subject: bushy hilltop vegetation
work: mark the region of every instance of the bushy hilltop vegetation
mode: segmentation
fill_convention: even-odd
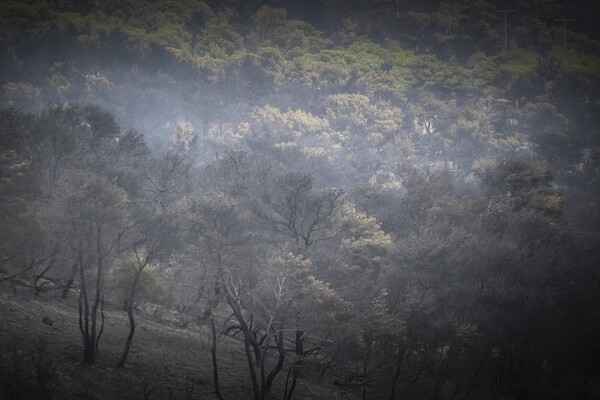
[[[493,4],[472,0],[457,3],[377,1],[195,1],[191,0],[59,1],[3,1],[0,8],[2,111],[0,115],[0,279],[30,284],[38,295],[79,295],[83,362],[94,364],[101,341],[104,304],[124,306],[133,327],[135,303],[154,302],[211,327],[215,396],[228,399],[228,382],[218,381],[219,347],[223,335],[238,337],[246,358],[238,367],[251,383],[247,396],[293,398],[296,389],[336,384],[350,398],[481,399],[592,398],[600,392],[599,302],[599,120],[600,45],[592,29],[600,10],[587,2],[515,1],[507,6],[507,45],[504,49],[504,16]],[[133,328],[119,364],[124,365],[135,341]],[[223,303],[233,316],[222,319]]]
[[[578,164],[597,157],[596,134],[598,107],[596,96],[600,74],[600,44],[574,28],[588,28],[597,10],[581,4],[515,2],[509,21],[507,49],[503,51],[503,15],[491,4],[475,1],[448,4],[392,2],[278,2],[282,9],[250,2],[206,2],[194,1],[6,2],[2,4],[3,103],[38,110],[49,102],[94,103],[114,113],[125,127],[135,127],[160,145],[175,132],[177,124],[189,122],[194,133],[206,138],[211,128],[225,125],[239,132],[238,123],[252,123],[252,114],[280,113],[291,119],[305,119],[303,125],[318,124],[311,131],[320,130],[320,122],[345,135],[374,130],[381,136],[378,141],[371,135],[371,147],[381,147],[395,130],[418,137],[406,146],[424,160],[424,152],[414,141],[426,142],[436,152],[443,151],[467,174],[475,160],[487,155],[502,156],[535,147],[556,175],[574,173]],[[564,30],[556,17],[579,17]],[[438,162],[441,157],[431,156],[426,162]],[[335,120],[341,114],[350,121]],[[431,125],[431,134],[421,134]],[[382,162],[393,165],[396,158]],[[567,45],[563,50],[563,32]]]

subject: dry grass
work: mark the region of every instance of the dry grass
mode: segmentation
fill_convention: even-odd
[[[106,326],[101,340],[97,362],[92,366],[81,365],[82,348],[78,325],[78,312],[74,294],[67,300],[51,298],[46,294],[39,298],[23,290],[16,298],[5,285],[0,285],[0,315],[2,319],[0,326],[0,398],[9,400],[24,399],[149,399],[214,399],[209,332],[205,325],[193,330],[164,325],[138,316],[136,320],[137,328],[126,368],[116,368],[128,331],[128,324],[125,312],[117,309],[106,310]],[[245,358],[239,338],[221,337],[219,344],[219,364],[222,389],[227,400],[251,399],[251,383],[245,368]],[[298,389],[294,399],[341,398],[339,390],[333,387],[316,386],[304,383]],[[273,398],[280,398],[279,387],[274,387]],[[45,317],[52,319],[52,326],[42,322]],[[285,379],[283,371],[279,380]]]
[[[208,332],[202,329],[194,331],[160,324],[137,316],[137,328],[129,358],[125,368],[116,368],[128,331],[127,315],[121,310],[106,310],[106,326],[101,341],[97,362],[91,367],[81,365],[82,349],[78,325],[77,305],[74,299],[62,300],[37,298],[23,291],[16,298],[4,287],[0,287],[0,314],[2,318],[0,329],[0,370],[3,374],[3,386],[15,381],[15,371],[19,370],[23,380],[23,387],[36,384],[36,367],[40,365],[39,357],[43,354],[42,367],[53,372],[48,378],[53,386],[54,399],[214,399]],[[225,341],[221,357],[223,382],[227,383],[227,392],[231,398],[246,398],[248,391],[244,379],[239,377],[238,371],[243,371],[242,367],[236,367],[243,355],[229,337],[221,339]],[[53,321],[51,326],[42,321],[45,316]]]

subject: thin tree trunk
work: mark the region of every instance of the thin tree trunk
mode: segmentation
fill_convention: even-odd
[[[278,361],[276,365],[267,376],[266,383],[263,388],[262,393],[263,400],[266,398],[272,386],[273,381],[275,377],[281,370],[283,366],[285,358],[285,352],[283,340],[283,330],[281,326],[278,333],[278,338],[274,336],[277,343],[278,355]],[[275,335],[275,331],[273,329],[273,335]],[[266,358],[266,350],[264,355]]]
[[[284,389],[284,393],[283,400],[287,400],[288,398],[288,387],[290,380],[291,374],[293,370],[293,365],[294,367],[293,363],[288,369],[286,376]]]
[[[94,342],[90,340],[89,323],[89,316],[90,312],[85,279],[85,275],[83,269],[83,264],[81,254],[79,256],[80,260],[79,265],[81,285],[81,289],[79,299],[79,308],[80,330],[82,335],[83,347],[84,347],[83,362],[89,365],[93,364],[95,356],[95,349]]]
[[[127,303],[127,312],[130,328],[129,333],[126,339],[125,346],[123,352],[117,365],[117,367],[124,367],[125,363],[127,359],[131,344],[135,331],[135,322],[133,314],[133,305],[131,299],[131,295]]]
[[[227,281],[224,269],[220,255],[217,249],[217,261],[219,276],[222,282],[226,297],[228,303],[232,309],[237,321],[240,325],[244,338],[244,347],[250,374],[253,388],[253,395],[255,400],[262,400],[260,394],[260,389],[255,365],[257,361],[253,355],[253,350],[256,352],[258,345],[250,342],[253,340],[252,334],[245,319],[237,297]]]
[[[285,400],[291,400],[296,387],[297,379],[297,367],[294,363],[291,368],[292,381],[291,384],[289,391],[286,396]],[[286,384],[287,386],[287,381]]]
[[[68,296],[69,290],[70,290],[73,284],[77,271],[78,263],[74,263],[71,269],[71,271],[69,277],[65,286],[63,289],[61,296],[65,300]]]
[[[250,337],[249,339],[250,332],[243,331],[244,337],[244,345],[251,376],[252,383],[253,387],[253,394],[255,400],[262,400],[260,394],[257,376],[251,349],[250,346]]]
[[[210,318],[212,334],[212,342],[211,351],[213,370],[213,379],[215,390],[216,397],[220,400],[224,400],[224,399],[220,390],[218,371],[217,352],[217,336],[216,329],[213,312],[212,308],[212,300],[211,303],[211,314]]]
[[[399,353],[396,365],[396,369],[393,380],[392,381],[390,393],[389,400],[395,400],[396,396],[396,388],[399,377],[401,372],[401,368],[405,352],[405,348],[401,348],[403,349]]]
[[[90,339],[93,351],[96,351],[97,346],[96,337],[97,315],[103,289],[103,277],[102,273],[103,267],[103,261],[101,241],[101,230],[98,226],[96,229],[96,248],[97,254],[96,271],[95,292],[94,301],[91,310],[91,318]]]
[[[261,400],[260,392],[257,374],[255,365],[256,361],[253,351],[256,347],[251,343],[252,337],[251,338],[252,332],[250,331],[236,298],[228,284],[225,281],[224,273],[221,266],[221,278],[224,283],[224,287],[228,303],[232,309],[237,320],[241,327],[244,338],[244,347],[250,372],[253,389],[253,395],[255,400]]]
[[[83,319],[83,309],[82,311],[83,303],[83,290],[80,290],[80,292],[78,298],[78,305],[79,327],[82,337],[82,338],[85,342],[84,332]]]
[[[97,354],[98,352],[98,347],[100,339],[103,333],[105,320],[104,307],[104,292],[102,292],[100,302],[100,310],[101,322],[100,329],[96,338],[95,343],[95,350]]]
[[[367,391],[367,387],[368,367],[370,353],[370,349],[366,355],[363,364],[363,375],[362,396],[362,400],[366,400]]]
[[[304,354],[303,339],[304,341],[304,331],[298,328],[295,333],[295,347],[296,359],[291,367],[292,371],[292,380],[291,385],[289,391],[286,396],[285,400],[291,400],[295,389],[298,377],[299,377],[302,366]]]
[[[143,266],[137,270],[137,271],[131,286],[127,302],[127,306],[126,309],[129,321],[130,329],[125,345],[123,352],[118,363],[117,367],[123,367],[127,359],[131,344],[134,336],[135,330],[135,323],[133,309],[134,311],[134,303],[135,295],[140,276],[143,270]]]

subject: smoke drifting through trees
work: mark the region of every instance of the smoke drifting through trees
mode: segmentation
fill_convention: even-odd
[[[518,0],[504,10],[518,10],[505,21],[492,4],[470,1],[448,4],[383,1],[277,2],[278,8],[251,2],[161,1],[49,3],[8,2],[1,6],[2,110],[0,114],[0,279],[32,288],[43,298],[78,296],[83,362],[92,365],[102,356],[104,309],[124,309],[130,330],[113,365],[126,366],[130,349],[136,348],[136,306],[177,309],[180,326],[206,325],[216,398],[231,398],[233,382],[223,372],[223,352],[235,344],[243,357],[235,362],[236,373],[248,380],[247,398],[331,398],[333,393],[359,399],[393,398],[593,398],[599,391],[598,307],[600,219],[598,215],[598,107],[599,45],[585,21],[599,12],[591,8],[587,17],[551,2],[543,11]],[[576,17],[581,27],[556,25],[557,13]]]

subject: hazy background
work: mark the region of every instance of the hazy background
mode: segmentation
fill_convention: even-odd
[[[292,398],[296,389],[310,398],[554,399],[590,399],[598,395],[600,350],[597,340],[599,321],[600,149],[600,43],[596,27],[600,9],[598,1],[358,1],[227,1],[167,0],[88,1],[4,1],[0,7],[0,230],[0,278],[52,302],[70,295],[81,300],[63,307],[88,318],[80,326],[84,361],[92,365],[102,343],[93,318],[104,326],[103,307],[130,319],[112,323],[127,330],[136,315],[144,321],[155,306],[178,314],[169,323],[188,328],[192,322],[215,347],[204,358],[216,361],[220,350],[235,371],[221,380],[221,398]],[[99,362],[116,363],[127,335],[119,332],[120,342]],[[213,363],[196,372],[216,388]],[[242,338],[249,340],[254,352],[246,353]],[[240,388],[235,376],[245,376],[247,385]],[[62,382],[62,396],[74,395]],[[16,378],[6,372],[2,384]],[[4,339],[16,335],[7,328]]]

